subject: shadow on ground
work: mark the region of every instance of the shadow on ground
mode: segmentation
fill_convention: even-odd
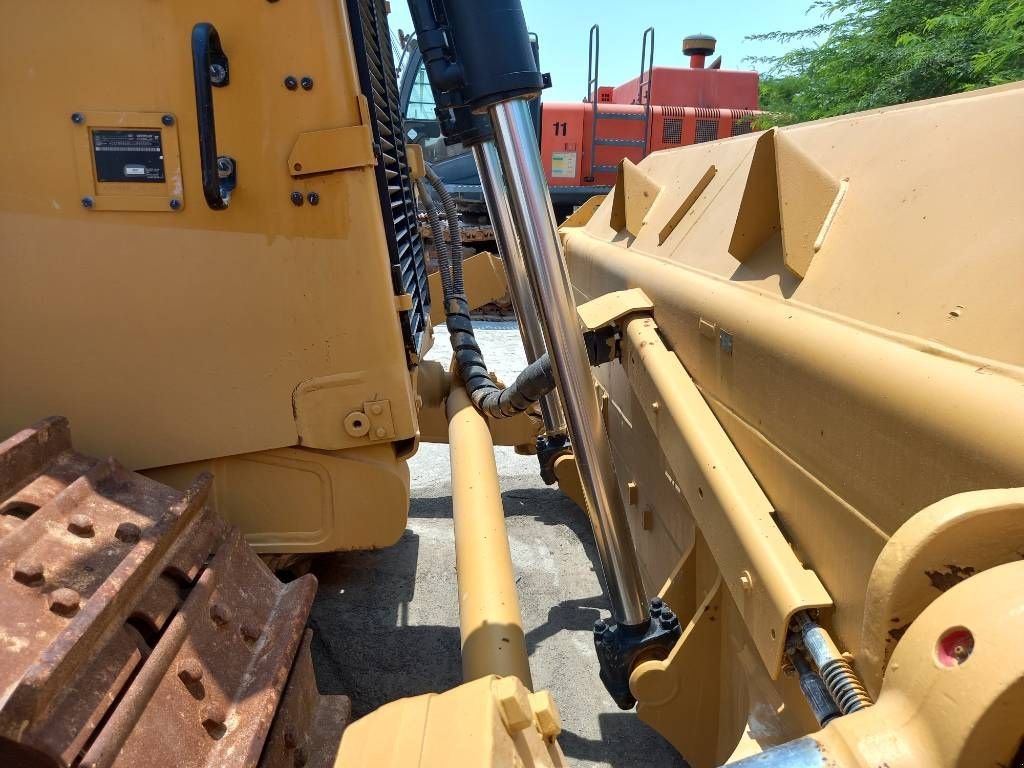
[[[395,547],[377,551],[339,554],[320,558],[314,568],[321,585],[311,618],[314,635],[313,651],[320,691],[351,695],[354,715],[361,716],[394,699],[449,689],[461,683],[460,644],[450,496],[443,486],[430,491],[439,494],[412,499],[409,527]],[[618,712],[599,683],[591,638],[594,620],[607,613],[607,604],[596,579],[597,555],[588,521],[574,503],[552,488],[511,489],[502,496],[516,570],[527,643],[536,685],[551,690],[562,714],[564,729],[559,741],[571,765],[621,768],[686,766],[672,748],[632,712]]]

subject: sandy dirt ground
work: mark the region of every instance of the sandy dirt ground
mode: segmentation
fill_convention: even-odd
[[[316,634],[313,648],[319,685],[324,693],[343,693],[352,697],[355,716],[361,716],[394,699],[447,689],[460,683],[459,628],[448,450],[447,445],[423,445],[410,463],[413,496],[407,530],[396,546],[376,552],[345,553],[319,559],[314,569],[321,582],[311,621]],[[596,571],[599,566],[589,524],[575,504],[540,480],[535,457],[517,456],[511,448],[497,448],[497,459],[505,512],[535,687],[552,691],[564,722],[561,744],[571,766],[628,768],[686,766],[671,747],[632,713],[619,711],[600,684],[591,636],[594,621],[608,612]],[[513,323],[477,323],[478,333],[489,367],[510,382],[525,363],[517,328]],[[435,345],[428,358],[448,363],[452,352],[443,326],[438,328]]]

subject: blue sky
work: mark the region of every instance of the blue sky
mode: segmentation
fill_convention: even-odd
[[[552,73],[553,87],[543,95],[547,101],[580,101],[586,95],[588,35],[591,24],[598,23],[601,29],[600,81],[602,85],[617,85],[637,76],[640,68],[641,40],[645,28],[655,26],[655,64],[667,66],[685,66],[685,58],[681,52],[681,39],[691,33],[710,33],[718,39],[717,54],[723,55],[723,68],[754,69],[744,58],[779,54],[786,49],[776,44],[744,40],[747,35],[764,32],[801,29],[821,22],[819,11],[807,12],[812,0],[704,0],[700,2],[674,0],[593,0],[586,2],[563,0],[523,0],[528,26],[540,36],[542,69]],[[391,0],[393,9],[389,20],[392,30],[413,31],[405,0]]]

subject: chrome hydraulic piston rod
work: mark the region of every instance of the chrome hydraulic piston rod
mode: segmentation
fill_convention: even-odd
[[[480,176],[484,200],[487,207],[499,252],[505,266],[511,298],[520,328],[527,360],[532,362],[540,358],[546,350],[540,318],[528,276],[522,249],[514,227],[508,191],[497,150],[491,140],[473,145],[472,150]],[[553,391],[541,400],[540,405],[546,431],[551,434],[564,431],[565,419],[557,391]]]
[[[568,430],[581,479],[604,572],[612,614],[618,625],[637,626],[649,623],[648,608],[631,535],[618,488],[607,437],[578,318],[537,143],[536,131],[526,99],[515,98],[491,105],[489,109],[513,215],[542,324],[546,345],[553,362],[557,384],[562,397]]]

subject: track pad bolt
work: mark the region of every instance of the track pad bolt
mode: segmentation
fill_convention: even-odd
[[[85,538],[91,537],[95,534],[92,520],[87,515],[81,514],[75,514],[70,517],[67,528],[72,533],[77,536]]]
[[[231,614],[227,607],[219,603],[214,603],[210,609],[210,616],[215,623],[219,625],[225,625],[231,620]]]
[[[30,586],[38,586],[44,583],[44,569],[42,564],[36,561],[24,560],[16,564],[14,570],[14,579],[20,583]]]
[[[78,610],[80,603],[80,596],[78,592],[69,588],[59,588],[50,595],[50,609],[52,612],[65,617],[72,615]]]
[[[115,532],[115,537],[122,542],[132,544],[137,543],[141,537],[141,530],[139,526],[131,522],[124,522],[119,524]]]
[[[510,733],[515,733],[529,727],[533,721],[532,709],[526,690],[516,677],[505,677],[494,681],[492,689],[500,711]]]
[[[179,663],[178,668],[178,677],[187,685],[194,685],[200,682],[203,677],[203,669],[201,664],[195,658],[186,658]]]

